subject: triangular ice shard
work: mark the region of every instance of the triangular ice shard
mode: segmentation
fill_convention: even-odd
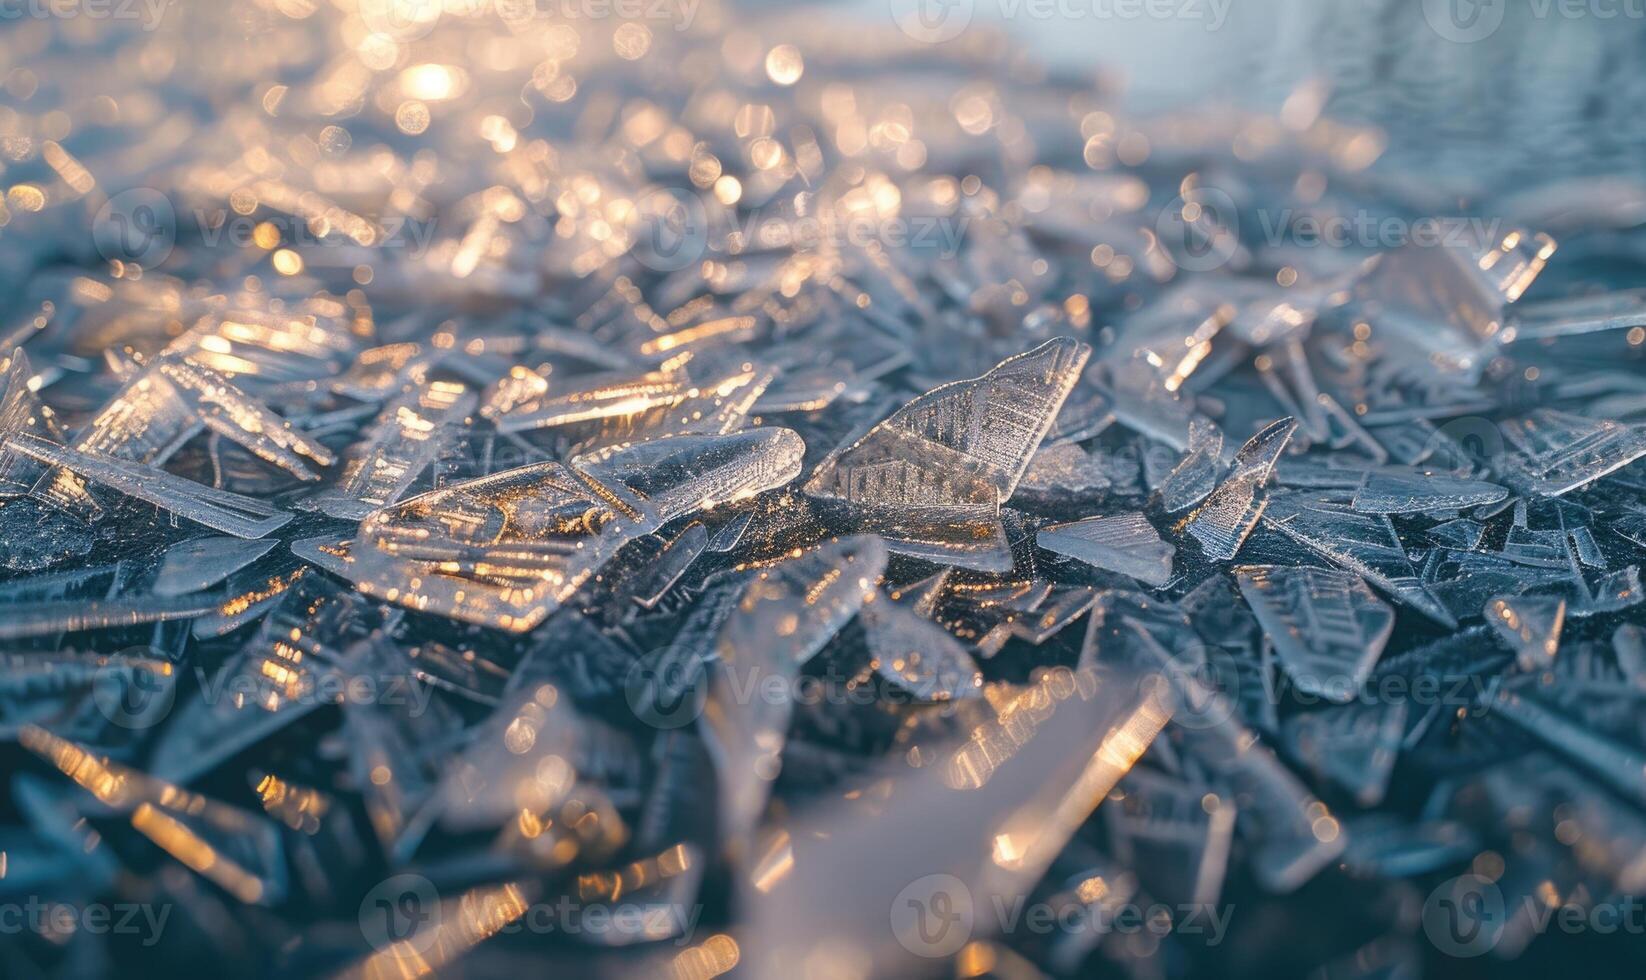
[[[847,505],[865,528],[885,536],[895,551],[907,540],[918,554],[941,562],[945,553],[983,550],[993,555],[1000,504],[1011,498],[1031,459],[1078,380],[1091,348],[1063,337],[1005,361],[980,378],[942,386],[908,403],[857,441],[823,460],[805,485],[808,496]],[[997,568],[997,559],[969,566]]]
[[[1559,648],[1560,637],[1566,613],[1566,599],[1556,596],[1536,596],[1497,597],[1488,603],[1484,611],[1484,617],[1516,654],[1519,665],[1525,670],[1537,670],[1551,665]]]
[[[1263,491],[1281,454],[1299,425],[1296,419],[1288,418],[1273,423],[1246,443],[1236,455],[1228,477],[1180,526],[1199,541],[1207,557],[1217,560],[1230,560],[1237,554],[1262,516],[1268,500]]]
[[[1189,422],[1189,450],[1156,490],[1161,508],[1168,513],[1175,513],[1199,503],[1213,492],[1222,469],[1224,433],[1211,421],[1196,417]]]
[[[1353,700],[1368,677],[1392,631],[1395,612],[1368,589],[1358,576],[1341,571],[1306,567],[1257,567],[1242,568],[1238,574],[1241,591],[1275,647],[1279,662],[1300,691],[1341,703]]]
[[[1049,551],[1075,558],[1092,565],[1132,577],[1157,587],[1163,587],[1172,576],[1172,559],[1176,549],[1165,541],[1141,513],[1134,512],[1115,516],[1093,518],[1069,524],[1049,526],[1039,531],[1036,538],[1038,545]]]
[[[206,537],[183,542],[169,549],[162,560],[152,587],[154,594],[165,596],[177,596],[209,588],[265,555],[280,542],[272,540],[247,540],[231,537]]]

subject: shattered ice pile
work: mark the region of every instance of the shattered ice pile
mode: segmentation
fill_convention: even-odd
[[[521,5],[339,0],[204,4],[147,32],[55,19],[0,34],[17,108],[4,109],[0,351],[0,733],[11,754],[0,815],[0,904],[147,909],[151,929],[66,928],[55,914],[0,933],[7,976],[178,975],[206,968],[286,975],[774,976],[1400,975],[1488,947],[1500,967],[1557,944],[1525,910],[1613,903],[1646,889],[1646,380],[1643,231],[1617,218],[1646,197],[1638,182],[1477,188],[1465,237],[1326,248],[1272,217],[1427,219],[1456,198],[1377,160],[1391,134],[1333,119],[1331,93],[1305,85],[1276,116],[1226,109],[1136,117],[1088,81],[1042,70],[982,26],[935,46],[880,21],[829,33],[811,12],[760,15],[715,4],[684,31],[639,20],[540,18]],[[1448,947],[1423,898],[1439,909],[1506,908]],[[1143,932],[1088,927],[1153,908],[1168,916]],[[1001,910],[1049,910],[1050,930]]]

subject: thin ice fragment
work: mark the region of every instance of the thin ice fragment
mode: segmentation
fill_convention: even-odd
[[[880,677],[923,702],[936,702],[978,697],[982,691],[983,677],[972,658],[946,629],[881,595],[864,607],[862,617],[874,670]]]
[[[1375,514],[1400,514],[1455,511],[1499,502],[1510,496],[1507,489],[1488,482],[1462,479],[1443,472],[1386,468],[1370,472],[1354,496],[1353,507],[1356,511]]]
[[[1201,502],[1214,491],[1222,469],[1224,438],[1222,430],[1208,420],[1197,418],[1190,421],[1187,452],[1156,490],[1162,509],[1168,513],[1176,513]]]
[[[417,609],[514,632],[530,630],[581,587],[625,543],[687,513],[739,500],[788,482],[798,474],[804,449],[798,436],[785,429],[760,429],[724,436],[684,436],[636,445],[574,460],[571,467],[555,462],[534,464],[427,493],[377,512],[362,523],[358,540],[346,550],[327,550],[309,545],[299,554],[355,582],[362,592]]]
[[[450,445],[457,433],[456,425],[475,409],[476,398],[464,385],[435,381],[424,387],[406,392],[386,404],[361,441],[346,452],[344,468],[336,486],[312,498],[313,504],[334,518],[360,520],[379,508],[397,502],[415,481]]]
[[[1092,565],[1133,577],[1156,587],[1163,587],[1172,577],[1172,559],[1177,549],[1160,538],[1156,530],[1141,513],[1133,512],[1109,517],[1090,518],[1076,523],[1048,526],[1037,533],[1037,542],[1041,548],[1078,559]]]
[[[1282,452],[1298,427],[1297,419],[1287,418],[1274,423],[1247,442],[1235,456],[1229,475],[1205,501],[1179,525],[1200,542],[1207,557],[1217,560],[1233,559],[1257,525],[1269,500],[1263,491]]]
[[[1340,703],[1353,700],[1369,676],[1391,634],[1395,618],[1394,611],[1369,590],[1358,575],[1318,567],[1242,567],[1238,576],[1242,593],[1275,646],[1278,661],[1299,690]]]
[[[213,529],[245,539],[261,538],[284,526],[294,516],[254,498],[202,485],[151,466],[53,444],[24,434],[7,441],[7,447],[36,459],[64,469]]]
[[[743,851],[779,771],[792,708],[790,692],[801,668],[874,596],[888,557],[883,541],[870,537],[848,538],[754,574],[714,642],[708,697],[703,716],[705,739],[719,773],[721,840]]]
[[[857,441],[821,462],[805,485],[808,496],[849,505],[865,519],[865,527],[883,535],[895,549],[908,540],[918,553],[940,560],[945,553],[993,549],[1000,505],[1009,500],[1064,402],[1078,381],[1091,348],[1072,339],[1058,339],[1005,361],[980,378],[942,386],[908,403]],[[958,533],[921,534],[921,523],[958,528]]]
[[[205,537],[179,543],[168,550],[162,560],[151,589],[156,595],[177,596],[210,588],[241,569],[263,557],[280,542],[270,540],[247,540],[230,537]]]
[[[1346,790],[1360,807],[1375,807],[1383,801],[1405,734],[1408,704],[1404,699],[1385,704],[1358,703],[1300,714],[1288,719],[1282,726],[1288,751],[1320,778]]]
[[[1646,428],[1608,420],[1591,419],[1541,408],[1525,417],[1502,424],[1503,437],[1514,449],[1496,463],[1505,481],[1522,493],[1557,497],[1585,486],[1646,456]]]

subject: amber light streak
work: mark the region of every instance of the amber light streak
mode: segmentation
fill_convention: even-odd
[[[163,781],[132,772],[94,756],[83,749],[36,726],[26,726],[18,737],[23,745],[51,763],[107,806],[123,809],[136,803],[129,818],[132,826],[180,862],[220,886],[244,904],[257,903],[265,897],[263,884],[257,877],[224,856],[178,819],[165,810],[214,822],[237,822],[240,815]]]
[[[341,974],[339,978],[359,978],[363,980],[403,980],[431,975],[522,917],[531,906],[524,884],[506,883],[502,885],[477,887],[465,893],[454,902],[442,902],[437,923],[407,940],[394,943],[376,952],[357,967]]]

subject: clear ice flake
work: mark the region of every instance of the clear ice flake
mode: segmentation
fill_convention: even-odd
[[[1436,248],[1412,243],[1378,255],[1354,290],[1354,312],[1391,335],[1385,354],[1408,370],[1438,377],[1478,378],[1496,345],[1504,339],[1508,309],[1538,276],[1557,246],[1549,236],[1516,230],[1464,244],[1458,243]]]
[[[6,441],[7,448],[68,471],[81,478],[141,500],[212,529],[244,539],[260,539],[285,525],[294,516],[252,497],[210,487],[173,475],[157,467],[49,443],[24,434]]]
[[[312,498],[313,504],[333,518],[360,520],[379,508],[397,502],[425,470],[450,446],[458,433],[457,425],[476,408],[477,397],[461,384],[437,381],[408,390],[387,402],[381,412],[364,433],[362,441],[344,454],[344,467],[336,486]]]
[[[1299,690],[1337,702],[1352,701],[1366,681],[1391,634],[1395,618],[1394,611],[1374,595],[1357,575],[1335,570],[1304,567],[1253,566],[1238,570],[1240,590],[1274,645],[1279,662]]]
[[[1222,469],[1224,438],[1222,430],[1208,420],[1196,418],[1189,423],[1189,450],[1155,490],[1162,510],[1168,513],[1177,513],[1203,501],[1213,492]]]
[[[1036,540],[1041,548],[1135,578],[1158,588],[1165,586],[1172,576],[1172,558],[1177,549],[1160,538],[1156,530],[1141,513],[1132,512],[1113,516],[1091,518],[1074,523],[1049,526],[1038,531]]]
[[[1406,733],[1408,702],[1399,700],[1384,704],[1355,703],[1296,715],[1283,722],[1283,737],[1288,752],[1324,780],[1348,792],[1360,807],[1375,807],[1383,801]]]
[[[1000,505],[1010,499],[1036,451],[1078,381],[1091,348],[1066,337],[1008,359],[980,378],[943,385],[908,403],[861,438],[820,462],[804,487],[808,496],[849,506],[867,529],[884,536],[893,549],[976,568],[998,569],[998,518]]]
[[[1275,422],[1254,436],[1237,452],[1227,477],[1198,508],[1180,522],[1179,526],[1200,543],[1207,557],[1224,561],[1234,558],[1257,525],[1267,505],[1267,496],[1263,490],[1273,472],[1275,465],[1299,425],[1296,419],[1288,418]]]
[[[922,702],[939,702],[978,697],[982,693],[983,676],[972,657],[946,629],[882,595],[865,605],[861,614],[873,671],[884,680]]]
[[[232,537],[205,537],[182,542],[169,548],[161,561],[151,588],[155,594],[163,596],[179,596],[209,588],[266,555],[280,543],[273,540],[248,540]]]
[[[1458,511],[1468,508],[1493,504],[1505,500],[1509,495],[1508,489],[1483,481],[1463,479],[1448,473],[1425,470],[1401,470],[1385,468],[1369,472],[1355,494],[1352,505],[1356,511],[1375,514],[1403,514]]]
[[[63,443],[63,438],[54,413],[42,403],[29,385],[33,375],[28,358],[23,350],[17,348],[0,358],[0,497],[26,493],[46,469],[37,460],[7,446],[8,439],[27,436],[50,443]]]
[[[1503,438],[1513,450],[1498,459],[1496,465],[1504,480],[1521,493],[1557,497],[1585,486],[1646,456],[1646,428],[1609,420],[1587,418],[1541,408],[1526,416],[1502,424]]]

